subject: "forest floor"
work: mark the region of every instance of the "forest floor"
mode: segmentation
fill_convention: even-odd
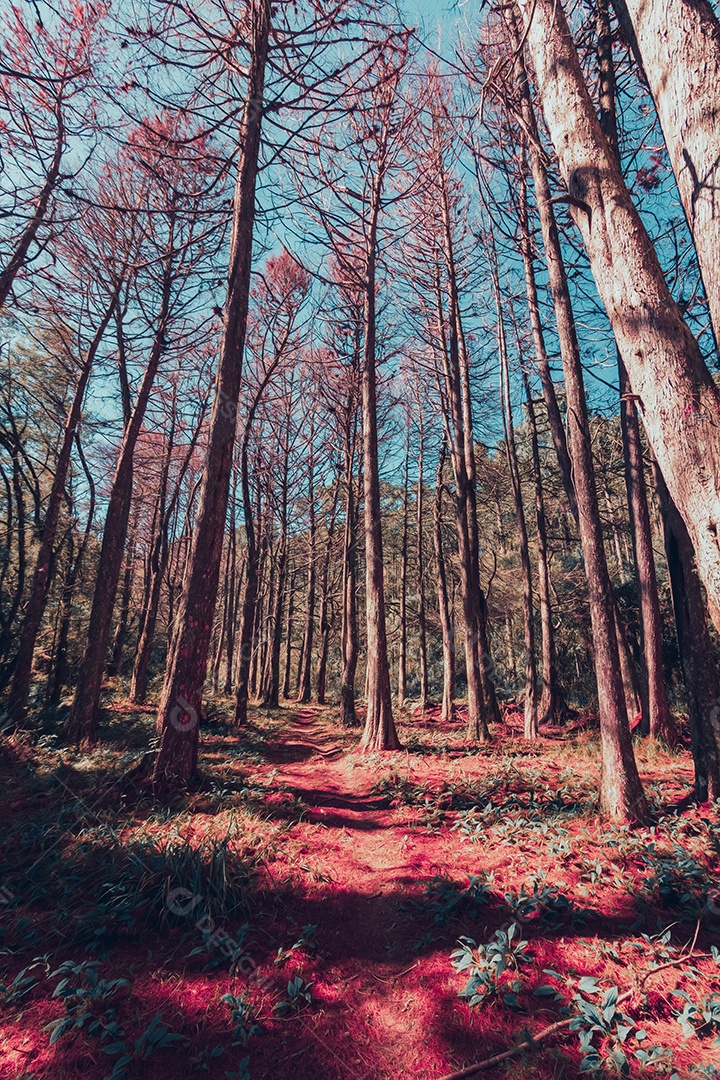
[[[557,1020],[578,1016],[542,1042],[481,1075],[556,1080],[591,1069],[602,1075],[720,1077],[720,816],[717,807],[687,805],[693,772],[688,752],[671,753],[648,741],[637,744],[638,761],[655,819],[645,830],[616,827],[597,817],[598,744],[591,724],[544,732],[536,744],[525,743],[511,717],[486,747],[466,747],[461,723],[448,727],[409,712],[399,718],[404,752],[366,756],[357,753],[358,733],[338,728],[336,709],[290,705],[272,712],[256,710],[242,739],[218,719],[204,725],[199,788],[170,806],[160,806],[126,780],[148,745],[153,713],[115,702],[107,708],[99,748],[81,759],[47,735],[32,746],[9,743],[3,749],[4,794],[0,812],[0,1078],[9,1078],[208,1077],[387,1080],[405,1075],[433,1080],[508,1049]],[[450,960],[462,936],[480,947]]]

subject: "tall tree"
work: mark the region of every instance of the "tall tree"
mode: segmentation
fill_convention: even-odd
[[[258,607],[261,549],[257,533],[261,526],[260,513],[254,511],[251,487],[250,454],[253,425],[262,400],[278,369],[293,353],[293,337],[299,313],[309,287],[309,277],[285,251],[281,256],[268,258],[264,278],[253,291],[256,306],[249,342],[254,354],[254,380],[250,388],[240,448],[240,475],[246,546],[245,588],[240,621],[235,699],[235,724],[246,725],[252,661],[257,652],[259,614]]]
[[[145,263],[134,284],[139,296],[138,322],[145,325],[138,344],[141,352],[148,348],[147,360],[121,442],[108,502],[85,650],[78,677],[68,733],[81,746],[93,744],[101,686],[127,535],[133,489],[134,456],[160,367],[173,338],[175,349],[188,346],[186,325],[198,287],[193,280],[206,255],[205,232],[207,223],[200,213],[205,207],[206,161],[194,148],[188,153],[178,140],[195,134],[186,122],[160,116],[154,125],[141,126],[134,132],[120,160],[121,183],[135,202],[131,212],[144,216],[138,255]],[[117,216],[123,217],[121,204]]]
[[[85,349],[67,416],[44,519],[40,546],[35,564],[29,595],[26,604],[23,622],[19,632],[19,643],[14,669],[8,709],[15,724],[22,724],[25,718],[31,683],[33,658],[49,592],[53,554],[56,543],[58,525],[71,463],[71,456],[82,414],[83,401],[97,353],[114,312],[123,275],[112,286],[96,329]]]
[[[270,0],[256,0],[247,10],[250,60],[246,93],[238,135],[239,159],[235,187],[226,302],[223,317],[223,333],[207,445],[198,514],[172,648],[168,661],[156,725],[161,740],[152,778],[157,787],[186,783],[196,770],[199,744],[199,720],[211,630],[217,593],[233,453],[250,290],[256,188],[262,124],[265,79],[271,24]]]
[[[437,598],[442,637],[443,672],[442,721],[449,723],[455,720],[455,636],[448,590],[447,569],[444,548],[442,507],[444,488],[443,475],[447,452],[445,436],[440,447],[435,483],[435,492],[433,510],[433,534],[435,565],[437,580]]]
[[[321,8],[311,3],[277,9],[267,0],[248,0],[244,11],[243,34],[238,36],[235,19],[225,23],[225,37],[214,24],[205,26],[206,39],[225,71],[225,54],[245,41],[248,55],[247,81],[237,142],[239,148],[223,332],[198,518],[158,716],[161,743],[154,771],[155,786],[185,784],[197,768],[200,708],[219,579],[247,318],[250,285],[257,182],[263,125],[270,109],[278,114],[285,104],[306,115],[336,100],[338,73],[345,74],[357,61],[338,58],[338,47],[353,33],[354,16],[365,11],[364,3],[339,0]],[[273,101],[265,104],[266,72],[273,76]],[[279,119],[277,145],[288,141],[288,127]],[[378,48],[374,45],[361,52],[361,63]],[[303,124],[294,124],[296,139],[301,135]]]
[[[626,36],[632,45],[652,94],[669,154],[682,204],[695,244],[716,344],[720,346],[720,210],[717,204],[717,191],[720,184],[720,132],[717,107],[717,86],[720,79],[720,21],[708,0],[671,0],[662,7],[639,0],[612,0]]]
[[[642,645],[644,661],[643,676],[643,729],[656,737],[670,744],[675,740],[675,732],[665,687],[662,651],[662,621],[655,568],[639,420],[636,402],[632,394],[624,362],[618,349],[618,364],[621,422],[627,496],[640,608]],[[600,124],[619,165],[620,157],[617,131],[615,74],[608,0],[597,0],[596,24],[599,85]]]
[[[569,200],[570,213],[581,233],[600,298],[607,311],[652,446],[673,499],[686,524],[696,552],[698,569],[707,590],[712,620],[720,627],[720,496],[720,430],[714,420],[720,408],[720,394],[707,369],[698,346],[668,288],[653,245],[631,198],[595,112],[562,6],[552,0],[517,0],[536,74],[538,92]]]
[[[507,456],[514,501],[519,544],[523,587],[523,621],[525,656],[524,728],[525,738],[534,739],[538,734],[537,677],[536,667],[532,575],[529,544],[513,419],[506,334],[503,312],[496,252],[490,244],[490,270],[495,298],[497,317],[498,350],[500,363],[500,399]]]
[[[537,141],[531,138],[529,152],[565,378],[570,450],[578,512],[578,524],[588,586],[601,731],[602,759],[600,801],[603,812],[613,819],[643,821],[647,815],[647,808],[633,752],[618,647],[616,606],[605,554],[580,353],[565,269],[544,166]],[[524,115],[532,121],[520,51],[520,36],[516,31],[513,36],[517,79],[524,102]],[[535,24],[532,19],[528,39]]]

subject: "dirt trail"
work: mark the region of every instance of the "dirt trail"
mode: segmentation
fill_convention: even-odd
[[[316,925],[319,955],[311,974],[321,1008],[305,1015],[304,1026],[319,1042],[306,1053],[315,1062],[292,1076],[386,1078],[401,1076],[436,1077],[447,1071],[447,1051],[452,1048],[452,1058],[466,1050],[471,1034],[457,1025],[457,981],[447,960],[447,947],[417,949],[433,920],[410,904],[422,899],[424,886],[449,865],[442,837],[412,829],[419,814],[408,807],[392,807],[390,797],[373,792],[379,771],[343,749],[325,714],[308,706],[301,709],[268,756],[273,770],[273,783],[301,799],[309,808],[292,830],[286,861],[305,875],[301,893],[292,903],[292,915],[299,923]],[[405,758],[394,754],[388,765],[401,766]]]

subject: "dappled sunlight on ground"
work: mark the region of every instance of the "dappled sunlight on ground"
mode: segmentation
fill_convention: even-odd
[[[690,756],[644,742],[637,757],[656,819],[644,831],[614,826],[596,817],[598,752],[592,724],[578,721],[571,732],[548,731],[534,744],[524,743],[511,723],[497,729],[489,747],[466,747],[461,723],[450,727],[408,712],[400,719],[403,752],[365,756],[356,753],[358,734],[338,727],[335,709],[289,706],[269,713],[258,710],[241,736],[217,720],[203,730],[202,783],[172,806],[155,805],[140,786],[124,781],[141,756],[112,752],[112,726],[127,722],[152,724],[151,714],[110,713],[109,739],[80,762],[54,743],[6,750],[7,795],[2,807],[3,991],[0,1077],[166,1077],[196,1071],[199,1076],[386,1079],[408,1075],[432,1080],[511,1047],[524,1029],[535,1031],[582,1007],[573,996],[600,1005],[603,990],[633,991],[616,1018],[590,1040],[608,1066],[610,1054],[626,1053],[634,1076],[653,1047],[645,1075],[711,1076],[720,1058],[713,994],[720,994],[720,962],[710,952],[720,941],[720,822],[716,806],[679,810],[693,783]],[[580,1034],[565,1028],[536,1048],[485,1075],[539,1078],[574,1077],[581,1065]],[[474,954],[478,969],[456,970],[449,956],[461,935],[505,950],[503,965],[487,965],[487,950]],[[477,1005],[458,997],[474,970]]]

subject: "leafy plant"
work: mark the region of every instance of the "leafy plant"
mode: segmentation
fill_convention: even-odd
[[[304,982],[300,976],[297,976],[287,983],[287,997],[278,1002],[274,1007],[274,1011],[280,1016],[286,1016],[303,1008],[312,1003],[312,999],[311,984]]]
[[[510,1007],[519,1008],[518,993],[522,987],[522,981],[512,977],[518,973],[521,965],[529,961],[528,951],[529,943],[516,937],[518,927],[514,922],[507,931],[501,930],[496,931],[493,939],[487,944],[478,946],[472,939],[463,936],[459,940],[459,947],[452,952],[450,959],[455,970],[469,975],[468,981],[459,994],[471,1007],[481,1004],[497,995]]]
[[[658,855],[654,844],[649,845],[648,850],[642,853],[642,858],[646,865],[652,868],[652,872],[644,882],[643,891],[647,896],[661,907],[682,911],[694,918],[702,917],[718,898],[717,882],[704,866],[676,842],[672,855]]]
[[[225,1076],[233,1080],[250,1080],[249,1063],[250,1059],[248,1054],[240,1060],[237,1072],[225,1072]]]
[[[275,965],[280,965],[286,962],[295,951],[303,951],[309,956],[314,954],[317,949],[317,945],[313,939],[317,926],[313,924],[308,924],[302,927],[302,933],[289,950],[279,947],[277,955],[274,961]]]
[[[491,895],[486,882],[493,879],[481,880],[479,876],[471,875],[468,879],[468,886],[459,886],[449,879],[438,875],[425,887],[425,899],[421,901],[413,901],[412,905],[433,916],[433,921],[436,926],[445,926],[452,918],[462,915],[474,918],[479,914],[479,908],[487,903]]]
[[[119,1055],[107,1080],[124,1080],[139,1063],[144,1062],[160,1050],[170,1048],[189,1041],[181,1034],[173,1032],[162,1021],[162,1017],[159,1013],[151,1021],[130,1049],[124,1040],[119,1039],[115,1042],[103,1048],[107,1055]]]
[[[654,1073],[666,1074],[672,1067],[673,1053],[670,1049],[657,1046],[652,1046],[645,1048],[640,1048],[634,1051],[634,1056],[640,1064],[641,1070],[652,1069]],[[679,1080],[676,1072],[669,1080]]]
[[[233,1045],[246,1045],[250,1037],[261,1033],[262,1029],[256,1022],[256,1014],[255,1009],[246,994],[235,995],[227,993],[220,1000],[231,1008],[232,1020],[234,1026],[233,1035]]]
[[[582,995],[601,993],[595,978],[583,977],[578,984],[579,991],[572,999],[578,1011],[571,1021],[569,1029],[579,1033],[580,1047],[583,1058],[579,1072],[595,1072],[610,1069],[623,1076],[628,1074],[630,1065],[625,1046],[629,1037],[635,1032],[634,1038],[638,1041],[645,1040],[646,1034],[642,1029],[638,1030],[634,1021],[619,1009],[619,991],[616,985],[603,992],[601,1003],[596,1004]],[[595,1043],[598,1036],[600,1040],[600,1046]]]
[[[44,968],[47,975],[49,971],[47,957],[36,959],[17,973],[10,983],[0,983],[0,999],[6,1004],[14,1004],[31,992],[39,981],[29,973],[40,967]]]
[[[192,1057],[190,1064],[192,1069],[198,1071],[209,1071],[212,1062],[224,1054],[224,1046],[217,1045],[213,1047],[207,1046],[203,1047],[199,1053]]]
[[[679,989],[672,991],[673,996],[685,1002],[682,1010],[673,1012],[683,1032],[685,1040],[697,1035],[709,1034],[715,1031],[720,1031],[720,994],[714,993],[707,996],[695,1003],[685,991]],[[720,1038],[716,1040],[720,1046]]]
[[[545,884],[542,877],[533,880],[531,893],[523,885],[518,895],[509,892],[504,895],[506,901],[519,921],[537,920],[554,927],[565,921],[576,922],[583,918],[582,912],[574,905],[573,901],[562,894],[557,886]]]
[[[99,977],[97,962],[76,963],[66,960],[50,977],[63,976],[55,988],[52,997],[61,999],[65,1007],[65,1015],[50,1022],[46,1027],[50,1034],[51,1045],[67,1034],[85,1029],[90,1036],[104,1040],[109,1037],[120,1040],[124,1035],[115,1018],[115,1010],[104,1005],[120,991],[131,986],[127,979],[106,980]]]

